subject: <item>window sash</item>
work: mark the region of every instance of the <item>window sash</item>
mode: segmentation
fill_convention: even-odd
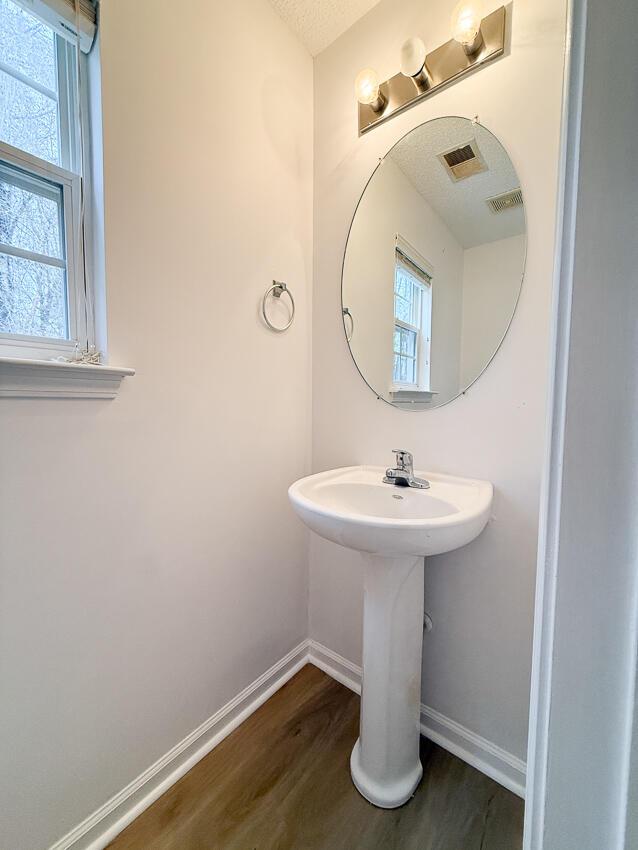
[[[0,70],[9,76],[54,102],[57,107],[58,139],[60,155],[60,165],[70,171],[81,173],[81,160],[79,148],[79,119],[77,73],[77,65],[74,45],[56,34],[55,39],[57,91],[52,90],[10,65],[0,60]]]
[[[418,346],[420,331],[419,329],[405,323],[399,321],[395,321],[395,330],[404,330],[411,334],[415,334],[415,354],[411,355],[407,352],[393,348],[394,353],[403,356],[408,356],[414,358],[418,357]]]
[[[402,351],[399,343],[399,351],[395,348],[393,342],[393,385],[397,387],[417,387],[419,378],[419,371],[418,367],[420,356],[421,333],[420,329],[395,319],[395,331],[403,329],[414,335],[414,354]],[[398,362],[407,361],[412,364],[411,371],[414,376],[414,381],[407,381],[399,379],[395,373],[396,358],[398,358]]]
[[[61,245],[61,256],[50,255],[39,252],[10,243],[0,243],[1,249],[3,253],[21,257],[45,264],[60,267],[66,269],[66,247],[63,196],[63,189],[61,185],[41,178],[36,178],[32,173],[8,167],[6,161],[0,160],[0,181],[5,184],[11,185],[28,193],[48,199],[56,205],[58,214],[58,229]]]
[[[395,282],[394,287],[395,309],[395,319],[402,321],[407,321],[399,316],[396,307],[397,303],[397,299],[408,304],[410,317],[410,324],[415,327],[421,327],[422,316],[423,296],[424,289],[429,285],[430,279],[428,278],[415,275],[411,267],[400,256],[397,250],[397,261],[395,265]],[[404,279],[407,279],[410,291],[408,297],[397,291],[397,282],[398,272],[402,272]]]
[[[0,167],[4,162],[25,172],[31,173],[36,178],[58,185],[62,191],[62,211],[64,227],[61,235],[65,246],[66,277],[69,339],[65,339],[5,333],[0,332],[0,351],[3,356],[9,356],[42,359],[63,355],[68,356],[74,351],[76,339],[83,348],[93,343],[93,332],[87,321],[86,313],[83,268],[83,255],[80,234],[80,176],[0,141]],[[38,254],[24,258],[42,262],[54,259]],[[7,253],[17,254],[18,250],[9,245]],[[21,256],[28,252],[19,251]]]

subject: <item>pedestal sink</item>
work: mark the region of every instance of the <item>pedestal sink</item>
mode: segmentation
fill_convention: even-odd
[[[299,480],[288,489],[293,508],[309,528],[326,539],[361,552],[365,562],[363,648],[363,676],[359,738],[351,755],[351,773],[355,786],[366,799],[382,808],[394,808],[406,802],[416,789],[423,772],[419,757],[419,727],[424,599],[424,556],[439,554],[464,546],[480,534],[488,520],[493,492],[490,482],[417,472],[430,482],[430,489],[416,489],[383,483],[383,467],[355,466],[328,471]]]

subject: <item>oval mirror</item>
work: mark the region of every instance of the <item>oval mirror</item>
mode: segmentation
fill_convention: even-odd
[[[342,309],[344,328],[353,358],[363,378],[379,398],[406,410],[425,410],[445,404],[465,391],[479,377],[494,356],[510,325],[521,289],[526,249],[526,229],[522,190],[512,162],[497,138],[482,126],[465,118],[445,117],[422,124],[403,137],[381,161],[369,181],[355,211],[346,246],[342,280]]]

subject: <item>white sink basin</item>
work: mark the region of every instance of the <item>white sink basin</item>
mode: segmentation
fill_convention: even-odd
[[[483,530],[488,518],[492,500],[493,488],[489,482],[421,472],[415,474],[430,481],[430,489],[422,490],[383,483],[384,469],[380,467],[354,466],[324,472],[299,480],[289,488],[289,496],[295,510],[308,527],[321,536],[346,547],[369,553],[389,556],[416,555],[422,556],[440,554],[460,547],[470,542]]]
[[[419,757],[422,636],[424,604],[424,557],[449,551],[470,543],[486,527],[494,491],[489,482],[423,472],[415,473],[430,482],[430,489],[423,490],[383,483],[383,467],[355,466],[324,472],[299,480],[288,489],[293,508],[309,528],[326,539],[361,552],[365,562],[363,658],[363,676],[359,738],[351,756],[351,775],[357,788],[365,798],[379,807],[394,808],[406,802],[415,791],[423,772]]]

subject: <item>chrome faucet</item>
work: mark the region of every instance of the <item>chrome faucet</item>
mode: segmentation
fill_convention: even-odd
[[[427,480],[415,477],[413,469],[413,455],[409,452],[405,450],[393,450],[396,455],[396,467],[387,469],[382,482],[395,485],[423,489],[430,488],[430,484]]]

